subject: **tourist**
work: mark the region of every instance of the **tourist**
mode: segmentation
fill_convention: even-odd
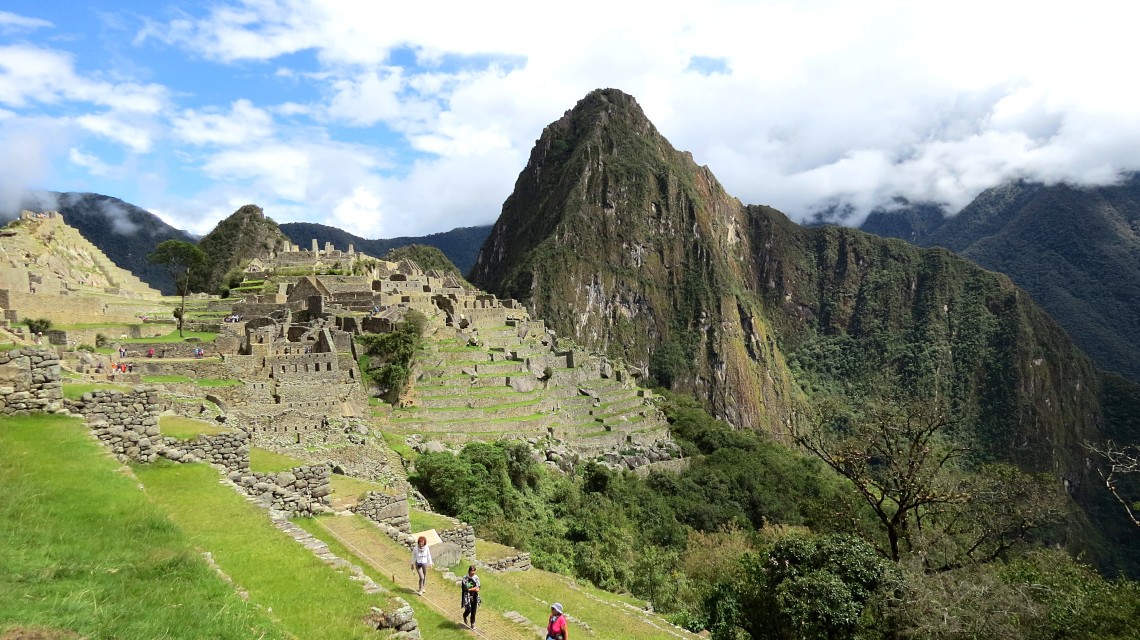
[[[548,624],[546,640],[566,640],[567,636],[567,623],[566,618],[563,613],[563,609],[561,603],[555,603],[551,605],[551,613]]]
[[[430,550],[427,545],[427,541],[424,536],[420,536],[417,540],[416,546],[412,547],[412,567],[418,575],[419,583],[417,594],[423,596],[426,580],[426,571],[427,567],[432,566],[433,562]]]
[[[149,358],[153,358],[155,353],[155,351],[153,347],[148,348],[147,357]]]
[[[461,605],[463,609],[464,624],[469,624],[471,629],[476,629],[476,615],[478,606],[481,600],[480,591],[481,586],[479,577],[476,574],[476,566],[470,565],[467,574],[461,581],[462,594],[461,599]]]

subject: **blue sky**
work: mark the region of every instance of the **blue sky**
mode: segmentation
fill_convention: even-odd
[[[673,146],[690,151],[745,203],[773,205],[799,220],[836,201],[850,205],[856,222],[870,209],[900,196],[960,208],[981,190],[1012,178],[1103,184],[1140,167],[1140,89],[1127,81],[1137,9],[1129,3],[964,2],[954,3],[711,0],[707,2],[441,2],[400,4],[343,0],[218,0],[206,2],[6,1],[0,13],[0,207],[9,208],[29,189],[100,192],[142,206],[180,228],[203,234],[244,203],[257,203],[279,222],[303,220],[332,224],[367,237],[418,235],[494,221],[541,130],[594,87],[615,87],[633,94]]]

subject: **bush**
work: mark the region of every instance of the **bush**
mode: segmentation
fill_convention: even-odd
[[[52,325],[52,320],[44,318],[40,318],[38,319],[28,319],[24,321],[29,330],[32,334],[36,334],[48,331]]]

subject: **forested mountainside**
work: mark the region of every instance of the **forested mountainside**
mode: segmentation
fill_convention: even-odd
[[[490,225],[455,228],[449,231],[417,237],[400,237],[389,239],[367,239],[359,237],[335,227],[314,223],[294,222],[281,224],[280,229],[294,243],[304,248],[309,248],[314,238],[323,249],[325,242],[332,242],[337,249],[346,250],[349,244],[353,244],[355,250],[374,257],[382,257],[397,248],[413,245],[425,245],[438,248],[464,274],[468,273],[473,265],[479,248],[490,232]]]
[[[920,246],[944,246],[990,269],[1004,273],[1033,297],[1101,367],[1140,382],[1140,176],[1131,175],[1115,186],[1080,188],[1062,184],[1048,185],[1019,181],[986,190],[955,216],[945,217],[935,206],[913,206],[871,214],[861,228],[886,237],[899,237]]]
[[[832,395],[854,404],[870,398],[903,397],[944,407],[961,424],[959,434],[980,455],[1082,481],[1088,474],[1082,442],[1102,438],[1107,428],[1101,397],[1103,375],[1036,304],[1005,275],[990,272],[943,249],[923,249],[849,228],[803,228],[772,208],[745,206],[726,193],[710,171],[674,149],[649,122],[633,98],[613,89],[593,92],[542,133],[471,273],[474,283],[501,296],[518,297],[558,332],[642,366],[657,383],[695,394],[716,415],[736,425],[762,428],[777,435],[790,433],[803,407]]]
[[[272,219],[266,216],[260,207],[251,204],[243,206],[218,224],[211,232],[202,237],[198,245],[207,256],[207,267],[196,274],[191,274],[191,290],[215,292],[225,284],[227,274],[232,270],[244,267],[253,258],[266,255],[280,247],[286,237]]]
[[[37,211],[59,210],[68,225],[76,229],[119,267],[127,270],[143,281],[166,294],[174,294],[174,283],[164,266],[148,262],[147,257],[159,243],[172,239],[195,243],[197,238],[186,232],[172,227],[150,212],[114,197],[92,193],[62,192],[36,192],[29,195],[20,208]],[[15,217],[20,211],[2,212],[7,217]]]

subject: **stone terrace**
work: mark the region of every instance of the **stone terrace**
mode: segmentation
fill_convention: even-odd
[[[635,445],[650,445],[668,439],[667,426],[660,412],[649,401],[650,392],[631,385],[628,373],[601,357],[570,349],[560,350],[541,322],[507,321],[507,325],[470,332],[448,328],[456,336],[426,341],[427,346],[418,356],[414,389],[404,407],[392,411],[387,431],[406,436],[419,435],[422,440],[456,443],[477,440],[553,438],[570,444],[588,457],[628,449]]]

